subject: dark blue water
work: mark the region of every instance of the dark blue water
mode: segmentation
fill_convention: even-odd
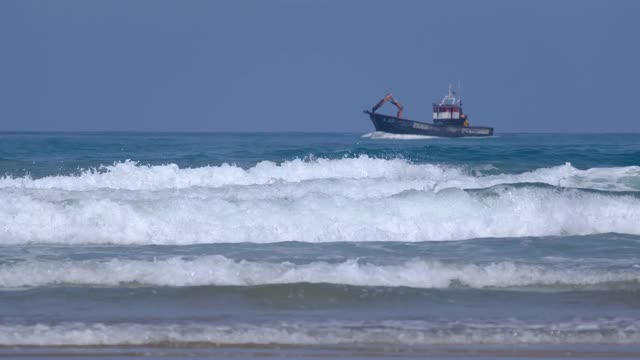
[[[165,344],[358,346],[368,344],[421,347],[435,345],[493,345],[634,344],[640,341],[640,135],[536,134],[508,134],[482,139],[407,138],[376,134],[104,134],[3,133],[0,137],[0,290],[0,345],[127,345],[148,346]]]

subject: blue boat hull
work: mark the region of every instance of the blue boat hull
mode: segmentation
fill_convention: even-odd
[[[493,128],[489,127],[474,127],[452,126],[427,123],[404,119],[392,116],[374,113],[370,111],[363,111],[368,114],[375,127],[376,131],[398,134],[406,134],[432,136],[445,137],[484,137],[493,135]]]

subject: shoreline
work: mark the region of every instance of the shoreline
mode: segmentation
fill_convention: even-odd
[[[6,346],[0,347],[0,358],[40,359],[61,358],[108,358],[123,359],[148,357],[152,358],[175,359],[188,358],[192,359],[205,358],[294,358],[298,359],[337,358],[349,359],[360,358],[385,358],[408,359],[437,358],[478,359],[484,358],[515,359],[579,359],[583,358],[594,359],[640,359],[640,345],[576,345],[486,346],[441,346],[419,347],[397,347],[372,344],[341,346],[333,345],[315,346],[239,344],[237,345],[181,344],[175,345],[141,346],[22,346],[18,347]]]

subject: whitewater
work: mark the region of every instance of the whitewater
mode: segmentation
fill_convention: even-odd
[[[300,346],[363,348],[423,349],[432,346],[547,346],[583,345],[632,346],[640,342],[640,144],[638,135],[507,134],[485,139],[450,139],[392,136],[385,134],[39,134],[0,134],[0,355],[14,347],[45,349],[58,346],[95,351],[102,347],[213,347],[250,348]]]
[[[605,269],[597,267],[560,267],[547,264],[532,265],[512,262],[495,262],[483,264],[463,263],[445,263],[438,261],[412,260],[397,264],[384,265],[361,262],[353,258],[342,262],[314,262],[302,264],[287,262],[270,263],[266,262],[234,261],[220,255],[191,258],[174,257],[149,261],[112,259],[105,261],[26,261],[0,267],[0,288],[14,288],[56,286],[172,286],[176,287],[195,286],[250,286],[304,283],[338,284],[342,285],[429,288],[467,287],[476,288],[505,288],[527,286],[544,286],[553,285],[556,289],[565,288],[577,289],[581,286],[590,289],[597,285],[603,288],[609,284],[630,283],[640,290],[640,266]]]
[[[226,164],[195,168],[181,168],[174,164],[153,166],[140,165],[130,161],[83,171],[79,175],[50,176],[37,179],[6,176],[0,180],[0,199],[7,205],[0,210],[0,242],[5,244],[28,243],[91,244],[195,244],[199,243],[300,241],[308,242],[363,241],[414,241],[457,240],[474,238],[570,235],[583,235],[612,232],[640,235],[640,202],[640,198],[635,192],[640,182],[640,168],[636,166],[579,170],[568,164],[517,174],[484,175],[481,170],[436,164],[415,164],[402,159],[379,159],[362,155],[354,158],[332,159],[294,160],[277,163],[264,161],[248,169]]]
[[[554,186],[575,187],[617,191],[640,191],[640,166],[577,169],[569,163],[558,166],[537,169],[519,174],[482,175],[483,170],[492,167],[454,166],[443,164],[416,164],[401,158],[388,159],[372,157],[365,154],[348,158],[331,159],[319,158],[289,160],[278,163],[271,161],[261,161],[248,169],[232,164],[225,163],[219,166],[209,166],[193,168],[181,168],[176,164],[169,164],[153,166],[140,164],[130,160],[83,170],[76,176],[48,176],[40,178],[3,176],[0,180],[0,189],[54,189],[76,191],[87,191],[101,189],[128,190],[158,190],[183,189],[193,187],[217,188],[231,186],[267,185],[277,183],[287,184],[326,180],[361,181],[371,187],[370,192],[382,189],[386,184],[375,184],[370,181],[388,181],[396,193],[407,189],[422,189],[437,190],[453,187],[464,189],[484,188],[500,184],[542,183]],[[334,191],[340,191],[341,184],[336,184]]]

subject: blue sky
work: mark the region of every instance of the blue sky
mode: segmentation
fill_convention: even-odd
[[[0,0],[0,130],[59,131],[372,131],[372,126],[361,110],[369,108],[390,90],[405,107],[406,118],[429,121],[432,102],[440,100],[450,82],[461,82],[465,108],[473,125],[495,126],[497,132],[640,132],[640,110],[636,109],[640,93],[640,1],[308,1],[150,1],[56,1]],[[389,104],[382,111],[394,112]]]

